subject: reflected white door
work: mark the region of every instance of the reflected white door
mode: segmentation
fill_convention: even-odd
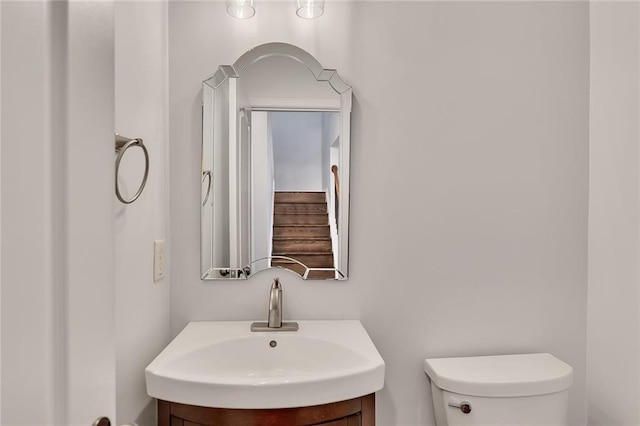
[[[239,218],[238,228],[239,254],[240,266],[245,266],[249,264],[252,258],[250,257],[251,225],[251,130],[250,121],[247,110],[242,109],[239,114],[238,167],[239,182],[238,186],[239,206],[238,212]]]

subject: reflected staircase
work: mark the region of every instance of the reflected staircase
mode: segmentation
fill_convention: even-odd
[[[333,268],[333,254],[325,192],[284,192],[276,191],[274,201],[274,220],[272,248],[272,256],[285,256],[297,260],[310,268]],[[305,268],[295,262],[283,259],[272,259],[272,266],[279,266],[296,272],[303,275]],[[331,279],[335,277],[335,271],[314,271],[309,272],[308,278],[321,279]]]

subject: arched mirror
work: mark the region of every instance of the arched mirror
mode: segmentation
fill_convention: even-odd
[[[324,69],[314,57],[298,47],[283,43],[267,43],[246,52],[232,66],[222,65],[212,77],[203,82],[201,213],[201,276],[203,280],[222,279],[245,279],[256,272],[269,268],[285,268],[307,279],[347,279],[348,270],[350,117],[352,89],[340,79],[336,70]]]

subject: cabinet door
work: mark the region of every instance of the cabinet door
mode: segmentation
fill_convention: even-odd
[[[194,423],[175,417],[172,416],[171,419],[170,426],[206,426],[198,423]]]
[[[366,396],[349,400],[316,406],[306,407],[275,409],[226,409],[195,406],[158,400],[158,426],[375,426],[375,395],[371,394]]]
[[[360,414],[356,414],[351,416],[341,419],[329,422],[310,426],[361,426],[361,418]],[[194,423],[172,416],[170,426],[206,426],[198,423]]]
[[[361,426],[361,415],[358,413],[347,417],[326,423],[319,424],[315,426]]]

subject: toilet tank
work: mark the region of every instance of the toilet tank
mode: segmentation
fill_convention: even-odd
[[[568,391],[573,381],[573,368],[549,353],[510,355],[426,359],[424,364],[425,370],[431,381],[432,396],[437,426],[544,426],[566,426],[568,422]]]

